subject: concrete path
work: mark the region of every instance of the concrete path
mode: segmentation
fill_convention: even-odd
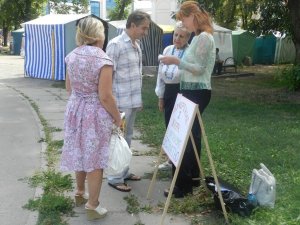
[[[24,78],[23,71],[23,59],[18,56],[0,56],[0,102],[1,106],[0,110],[1,134],[1,168],[2,178],[7,177],[4,183],[1,181],[0,224],[3,225],[34,225],[37,215],[21,208],[28,199],[33,196],[34,191],[29,188],[23,183],[17,180],[25,176],[32,175],[37,168],[40,158],[42,159],[41,154],[45,147],[37,143],[40,137],[41,125],[27,100],[23,100],[25,96],[37,105],[42,115],[52,127],[63,129],[63,115],[65,108],[67,97],[65,90],[53,86],[61,83],[54,81],[28,78]],[[106,179],[103,182],[100,200],[109,211],[108,215],[103,219],[93,222],[87,221],[83,206],[75,208],[76,216],[65,218],[70,225],[87,225],[91,224],[112,225],[132,225],[136,224],[153,225],[160,224],[162,214],[161,210],[156,213],[140,213],[136,215],[129,214],[126,210],[127,204],[123,198],[131,194],[137,197],[140,204],[156,207],[158,203],[163,203],[167,200],[163,195],[163,190],[169,186],[169,182],[156,182],[153,195],[150,201],[146,199],[147,192],[150,182],[149,178],[138,182],[129,182],[133,189],[129,194],[116,191],[107,185]],[[134,156],[132,161],[131,172],[141,176],[147,173],[153,172],[153,162],[157,158],[152,156]],[[182,215],[178,216],[168,214],[164,224],[183,225],[190,224],[190,220]],[[131,146],[139,153],[152,150],[135,139]],[[63,140],[63,132],[56,132],[52,136],[53,140]],[[13,213],[13,217],[4,210],[13,207],[10,213]],[[9,199],[17,205],[7,205]],[[13,140],[14,152],[9,144]],[[14,164],[7,162],[8,159],[15,160]],[[45,162],[41,160],[41,167],[45,167]],[[11,190],[7,187],[8,185],[15,186]],[[23,222],[17,220],[21,217]],[[7,191],[11,191],[8,195]],[[10,180],[8,176],[12,177]]]
[[[0,83],[0,140],[1,146],[0,157],[1,161],[0,166],[0,175],[1,179],[0,186],[0,224],[4,225],[23,224],[31,212],[20,208],[27,203],[29,198],[34,198],[35,190],[29,187],[27,183],[23,179],[32,176],[34,172],[38,170],[40,166],[40,160],[41,144],[38,143],[40,136],[39,129],[35,115],[26,100],[22,98],[13,90]]]

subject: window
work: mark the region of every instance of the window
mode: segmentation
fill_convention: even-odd
[[[95,14],[93,15],[100,17],[100,2],[98,1],[92,1],[90,2],[91,10],[91,14]]]

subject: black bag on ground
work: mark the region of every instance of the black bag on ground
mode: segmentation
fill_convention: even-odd
[[[241,216],[249,216],[251,213],[254,207],[253,205],[249,204],[247,198],[243,197],[241,193],[237,188],[225,181],[219,178],[218,179],[222,195],[226,210],[229,212],[236,213]],[[214,202],[217,209],[221,209],[220,199],[219,199],[216,185],[213,177],[206,177],[205,179],[208,189],[213,192]]]

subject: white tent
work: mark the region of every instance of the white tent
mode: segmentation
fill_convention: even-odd
[[[63,80],[65,79],[65,56],[76,47],[75,36],[77,27],[75,26],[80,19],[89,16],[88,14],[51,14],[27,22],[23,24],[25,31],[25,75],[31,77],[44,79]],[[106,29],[105,33],[107,34],[107,22],[95,16],[94,17],[102,21]]]
[[[220,59],[223,60],[227,59],[229,57],[233,57],[232,38],[232,31],[226,28],[220,26],[214,23],[213,25],[214,31],[213,38],[214,36],[215,45],[217,49],[218,47],[220,51],[219,52]]]
[[[276,44],[275,55],[274,59],[274,63],[278,64],[287,63],[293,63],[295,60],[296,55],[296,51],[295,46],[291,38],[284,35],[283,37],[277,37]]]

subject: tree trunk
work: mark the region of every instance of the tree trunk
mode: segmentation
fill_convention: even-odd
[[[119,13],[118,17],[121,18],[125,17],[124,16],[124,13],[126,5],[126,1],[122,1]]]
[[[131,0],[122,0],[121,3],[120,9],[119,13],[118,18],[123,19],[124,19],[125,8],[131,3]]]
[[[3,31],[3,45],[6,46],[8,45],[7,41],[8,43],[8,34],[9,30],[8,32],[8,27],[7,27],[5,22],[3,22],[3,27],[2,25]]]
[[[296,49],[296,55],[295,64],[300,65],[300,25],[299,27],[300,21],[300,1],[298,0],[289,0],[287,4],[287,8],[288,7],[291,19],[291,21],[293,28],[294,36],[293,34],[293,39]]]

